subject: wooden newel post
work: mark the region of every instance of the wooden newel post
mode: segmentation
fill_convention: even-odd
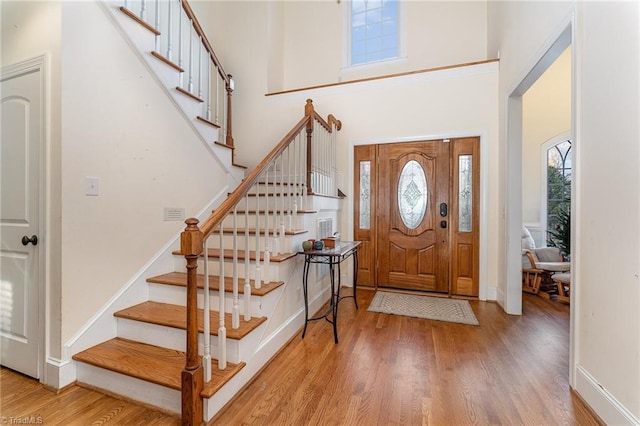
[[[186,363],[181,375],[182,393],[182,425],[200,425],[203,420],[203,406],[200,394],[203,388],[203,368],[198,353],[197,304],[197,259],[203,251],[203,235],[197,225],[199,221],[194,218],[190,218],[185,221],[187,226],[181,235],[181,253],[186,257],[187,279],[187,299],[186,303],[187,313],[187,334]]]
[[[226,145],[233,148],[234,146],[234,141],[232,133],[232,93],[234,89],[234,84],[231,73],[228,76],[228,80],[226,84],[227,98],[227,127],[226,142],[225,140]]]
[[[305,108],[305,116],[308,120],[306,126],[307,139],[306,162],[307,178],[306,186],[308,195],[313,195],[312,180],[312,139],[314,124],[314,110],[313,101],[307,98]]]

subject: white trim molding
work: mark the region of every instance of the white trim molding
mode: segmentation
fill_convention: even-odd
[[[604,387],[582,366],[578,365],[576,368],[576,383],[575,390],[583,399],[598,415],[606,424],[613,425],[629,425],[640,426],[640,419],[634,415],[622,404]]]

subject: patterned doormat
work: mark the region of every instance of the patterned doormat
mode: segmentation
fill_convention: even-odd
[[[473,325],[480,325],[468,301],[464,300],[434,297],[377,291],[367,311],[437,320]]]

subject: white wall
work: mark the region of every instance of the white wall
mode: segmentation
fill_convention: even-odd
[[[638,129],[639,103],[639,4],[634,2],[490,2],[489,7],[489,52],[501,52],[500,88],[501,150],[508,150],[505,100],[535,65],[537,61],[575,17],[573,48],[575,94],[574,130],[576,142],[574,162],[575,172],[572,216],[574,221],[572,271],[572,386],[607,424],[640,424],[640,293],[639,289],[640,261],[639,195],[640,191]],[[521,199],[505,199],[507,211],[520,211],[508,206],[521,204]],[[508,287],[503,274],[500,289]],[[504,234],[501,240],[502,245],[508,236]]]
[[[62,94],[62,280],[62,336],[64,341],[69,339],[157,252],[185,225],[180,222],[163,222],[163,207],[185,207],[187,218],[199,212],[227,182],[226,176],[149,72],[122,37],[101,7],[95,2],[62,2]],[[94,197],[84,195],[85,176],[99,177],[100,196]]]
[[[523,223],[528,224],[540,225],[541,221],[542,189],[544,178],[542,165],[546,160],[542,153],[542,145],[551,139],[569,133],[571,129],[571,51],[569,47],[535,83],[523,96],[523,198]]]
[[[405,35],[402,58],[382,64],[348,67],[344,50],[348,48],[348,10],[351,2],[321,1],[285,2],[284,86],[279,90],[285,90],[373,76],[449,65],[486,59],[486,39],[480,35],[486,34],[486,1],[419,1],[401,2],[401,29]]]

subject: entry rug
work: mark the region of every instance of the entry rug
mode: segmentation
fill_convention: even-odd
[[[464,300],[443,298],[378,291],[377,291],[367,311],[422,318],[473,325],[480,325],[468,301]]]

